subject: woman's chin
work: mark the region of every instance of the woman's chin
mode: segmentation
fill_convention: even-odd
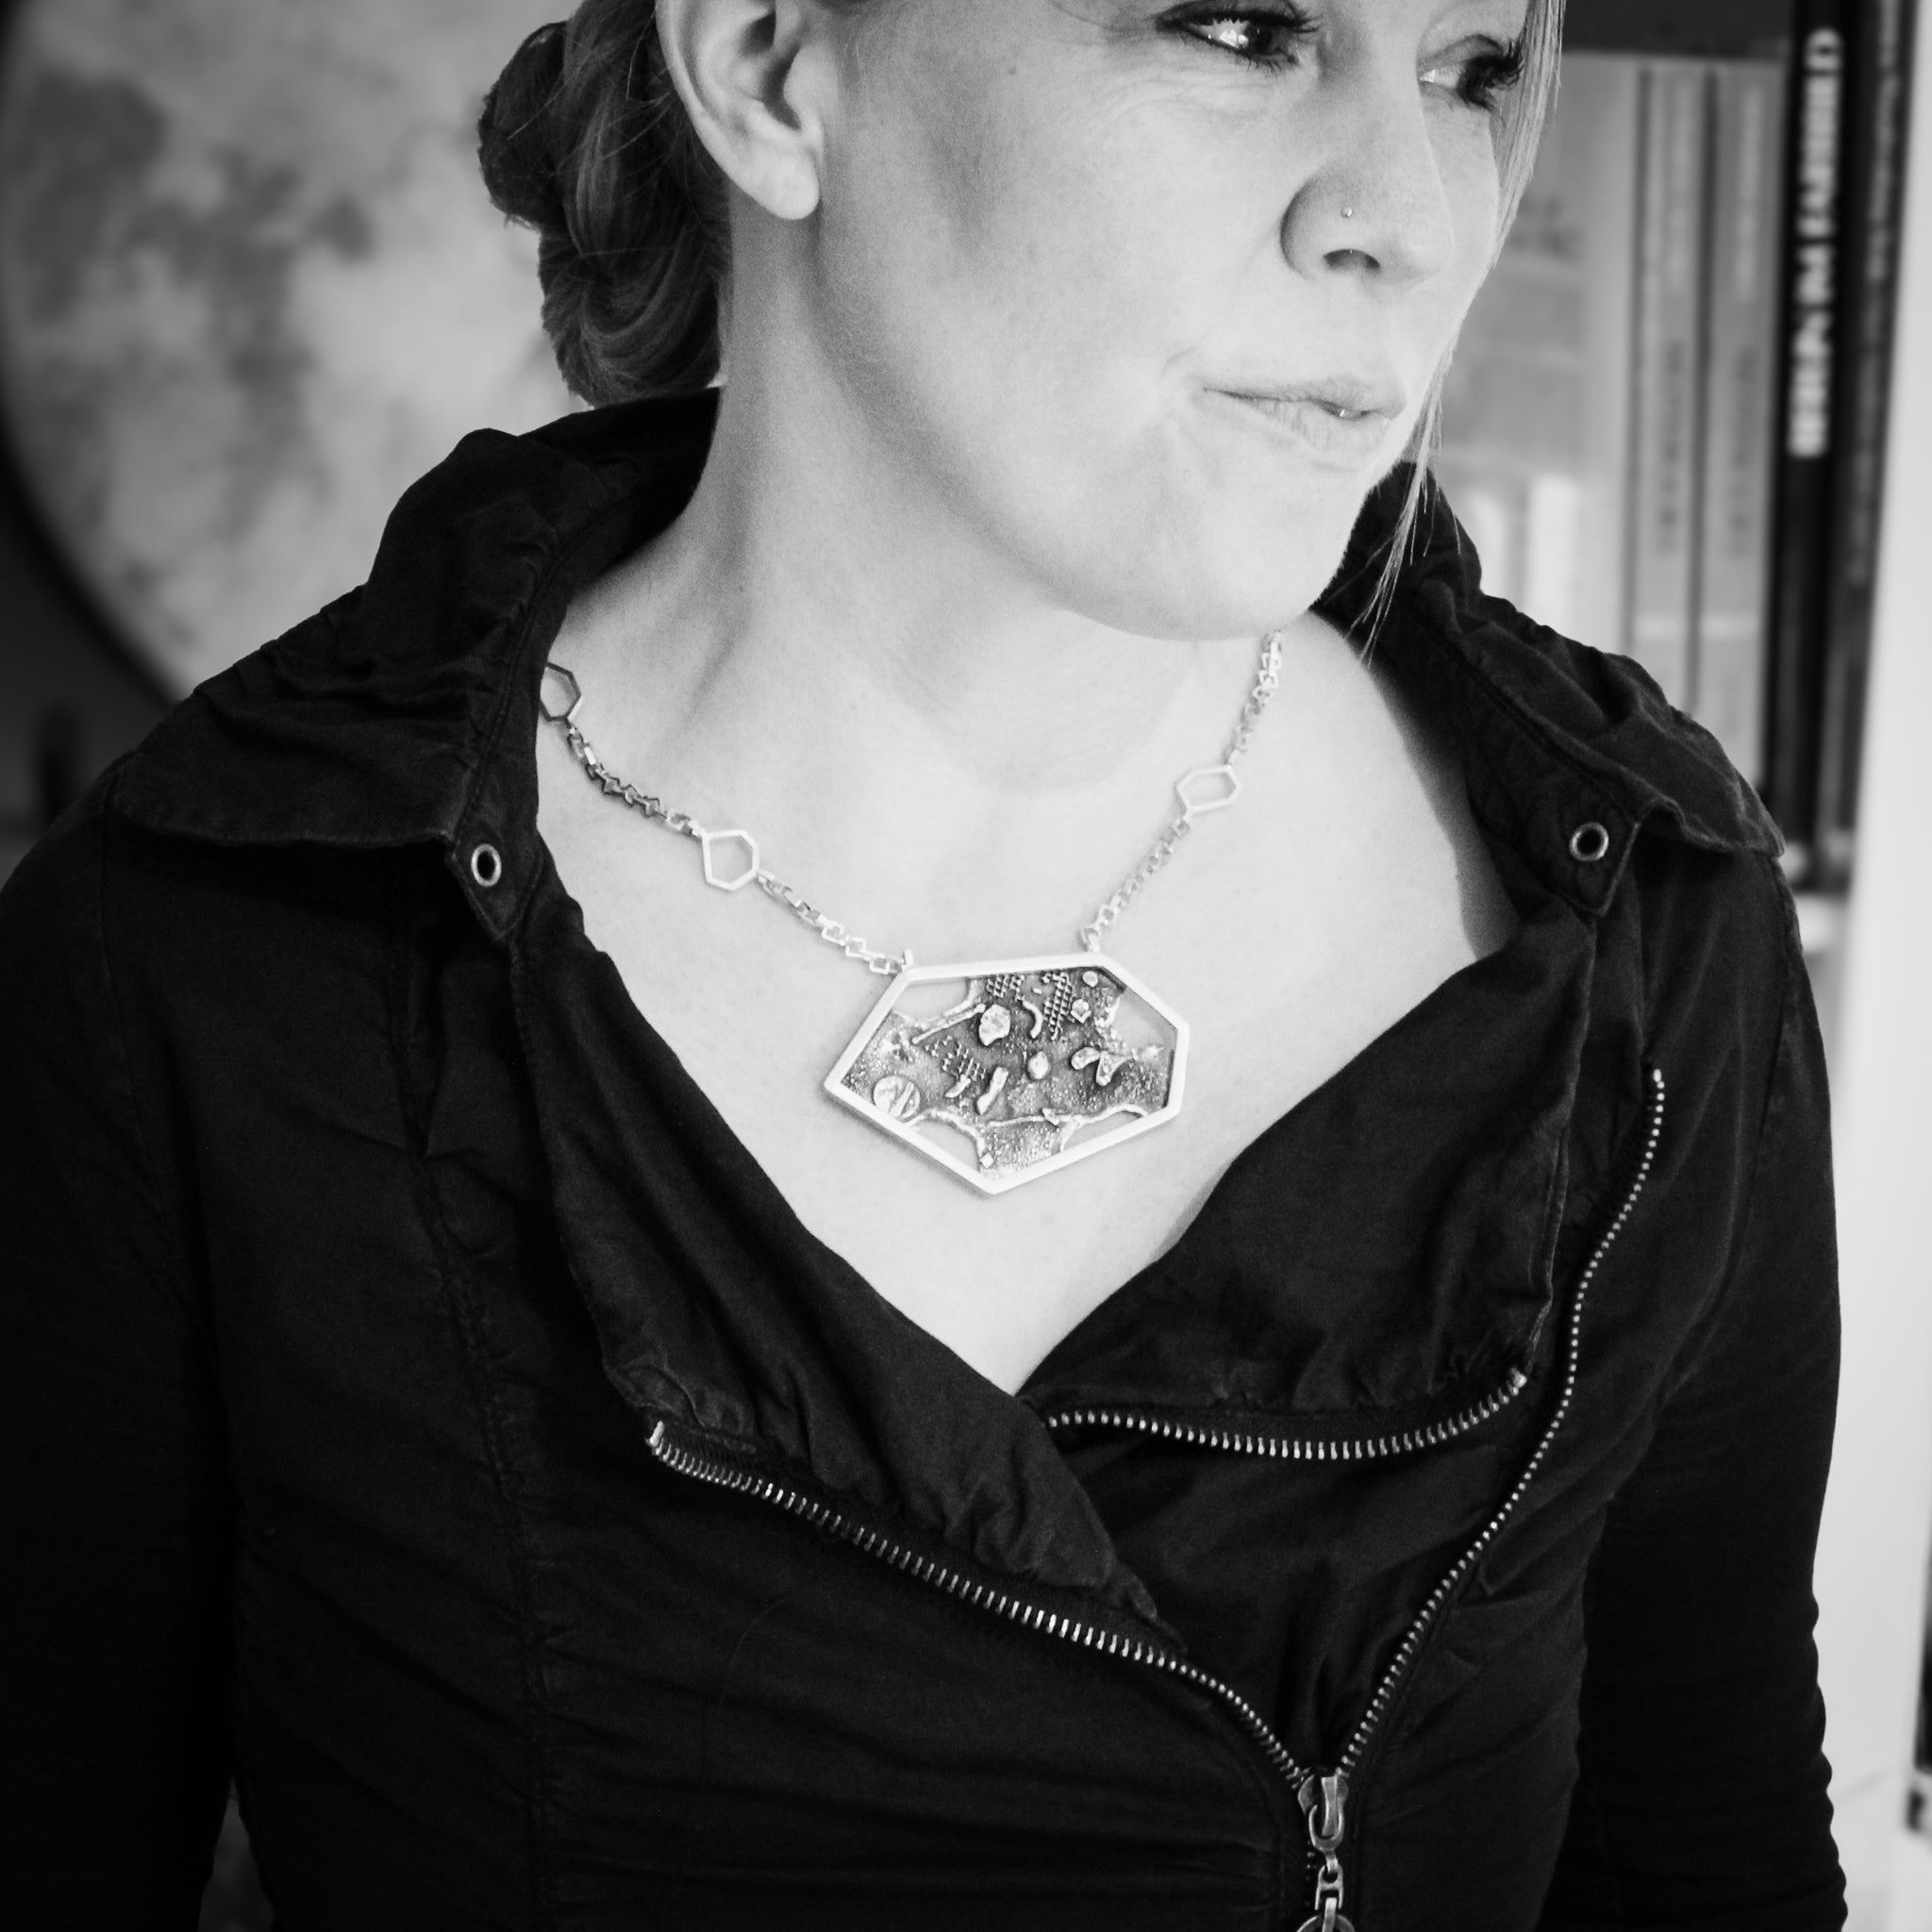
[[[1027,529],[1036,567],[1059,585],[1067,607],[1132,635],[1193,640],[1252,636],[1294,621],[1319,601],[1341,567],[1364,503],[1392,458],[1338,468],[1295,460],[1276,438],[1202,433],[1198,415],[1185,442],[1172,434],[1119,451],[1117,462],[1088,467],[1075,489],[1052,495],[1081,501],[1081,512],[1071,519],[1052,514],[1053,496],[1036,495]]]
[[[1179,557],[1170,536],[1161,558],[1151,548],[1135,562],[1124,563],[1101,597],[1077,599],[1086,615],[1131,635],[1186,641],[1253,638],[1292,623],[1318,603],[1341,566],[1353,525],[1352,514],[1330,528],[1327,518],[1315,529],[1308,519],[1296,526],[1255,527],[1230,543],[1226,528],[1200,530],[1192,547]]]
[[[1187,574],[1188,602],[1197,621],[1178,633],[1198,637],[1233,636],[1283,625],[1304,614],[1318,602],[1340,571],[1368,491],[1379,472],[1341,489],[1278,491],[1241,496],[1223,517],[1201,524]]]

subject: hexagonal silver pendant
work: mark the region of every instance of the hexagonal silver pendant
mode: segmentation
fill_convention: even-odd
[[[828,1074],[824,1086],[832,1098],[988,1195],[1003,1193],[1162,1124],[1180,1111],[1188,1041],[1187,1023],[1124,968],[1105,955],[1078,952],[1025,960],[910,968],[897,975]]]

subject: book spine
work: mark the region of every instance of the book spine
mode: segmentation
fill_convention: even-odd
[[[1831,465],[1836,416],[1834,349],[1840,262],[1845,88],[1849,63],[1850,0],[1803,0],[1794,54],[1793,93],[1787,167],[1780,440],[1765,799],[1788,840],[1787,868],[1803,878],[1811,865],[1817,798],[1817,757],[1828,557]]]
[[[1563,26],[1565,48],[1587,48],[1731,58],[1782,58],[1788,50],[1794,0],[1567,0]]]
[[[1628,649],[1675,707],[1690,704],[1698,495],[1698,379],[1702,358],[1707,69],[1700,62],[1662,60],[1648,63],[1644,77],[1641,248],[1636,323]]]
[[[1850,94],[1852,140],[1844,202],[1846,241],[1839,348],[1840,430],[1836,445],[1819,760],[1817,838],[1819,871],[1823,884],[1848,882],[1855,841],[1866,684],[1871,651],[1892,365],[1899,241],[1916,15],[1914,0],[1865,0]]]
[[[1769,61],[1726,61],[1715,72],[1709,286],[1698,601],[1691,710],[1751,783],[1761,783],[1764,773],[1764,691],[1769,648],[1774,464],[1777,391],[1777,220],[1783,167],[1784,66]]]
[[[1639,250],[1642,62],[1627,57],[1574,57],[1566,61],[1565,90],[1574,72],[1587,69],[1593,77],[1589,145],[1575,156],[1572,173],[1581,225],[1580,362],[1576,377],[1582,464],[1575,551],[1575,627],[1569,633],[1597,649],[1622,650],[1627,634],[1630,439],[1632,428],[1633,337]]]

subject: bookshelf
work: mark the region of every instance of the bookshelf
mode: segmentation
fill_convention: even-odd
[[[1874,607],[1902,175],[1916,0],[1569,0],[1561,89],[1521,209],[1448,371],[1439,472],[1483,559],[1485,585],[1558,631],[1634,658],[1758,788],[1787,835],[1789,875],[1804,888],[1807,952],[1828,951],[1856,863],[1861,719]]]
[[[1844,1336],[1839,1437],[1817,1566],[1821,1666],[1852,1932],[1932,1932],[1932,1765],[1914,1771],[1932,1554],[1932,1234],[1916,1218],[1932,1180],[1932,847],[1920,824],[1921,768],[1932,753],[1932,599],[1919,580],[1919,555],[1932,524],[1932,362],[1912,354],[1932,339],[1932,26],[1919,25],[1909,90],[1898,92],[1913,13],[1910,0],[1571,0],[1562,98],[1522,217],[1452,369],[1442,475],[1498,590],[1561,630],[1632,654],[1761,787],[1792,839],[1801,935],[1820,1008],[1834,1091]],[[1702,391],[1690,408],[1664,385],[1674,335],[1660,253],[1676,207],[1703,228]],[[1907,142],[1890,404],[1872,371],[1882,368],[1890,172],[1910,99],[1920,104],[1920,140]],[[1702,63],[1705,189],[1673,192],[1674,101]],[[1775,206],[1783,279],[1769,283],[1763,250],[1747,261],[1740,189],[1755,169],[1759,210]],[[1670,501],[1694,504],[1690,590],[1661,508]],[[1828,433],[1798,405],[1828,375]],[[1870,666],[1861,755],[1855,691]],[[1663,435],[1696,411],[1689,450]],[[1704,480],[1665,490],[1670,464]],[[1872,512],[1883,502],[1874,570]],[[1905,1829],[1914,1791],[1921,1827]]]
[[[1932,952],[1932,849],[1926,839],[1924,772],[1932,740],[1932,608],[1924,581],[1924,534],[1932,528],[1932,360],[1912,349],[1932,342],[1932,147],[1923,104],[1932,102],[1932,34],[1921,33],[1915,58],[1920,136],[1909,150],[1895,367],[1856,879],[1814,971],[1831,1052],[1844,1325],[1839,1431],[1818,1560],[1819,1639],[1840,1838],[1850,1887],[1849,1932],[1925,1932],[1932,1927],[1932,1849],[1902,1835],[1924,1641],[1928,1556],[1932,1556],[1932,1233],[1924,1214],[1932,1188],[1932,1006],[1925,994]]]

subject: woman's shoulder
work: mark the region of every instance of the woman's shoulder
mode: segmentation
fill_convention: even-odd
[[[1555,867],[1563,884],[1598,902],[1640,833],[1708,854],[1776,859],[1784,841],[1755,791],[1707,730],[1673,707],[1648,674],[1632,658],[1559,634],[1483,588],[1480,558],[1443,494],[1430,488],[1412,550],[1383,608],[1375,594],[1409,472],[1404,465],[1369,500],[1341,570],[1324,600],[1323,612],[1360,640],[1459,744],[1477,813],[1544,844],[1556,839],[1562,856]]]
[[[178,908],[202,889],[225,894],[223,919],[242,919],[242,903],[301,891],[328,898],[358,857],[450,841],[474,809],[512,699],[536,680],[519,675],[524,647],[579,578],[637,540],[636,523],[694,474],[711,407],[707,400],[576,415],[531,435],[473,434],[396,505],[367,581],[205,683],[102,777],[18,865],[0,897],[0,963],[17,1012],[51,1010],[28,986],[85,998],[87,1032],[114,1021],[114,975],[142,958],[161,970]]]
[[[1408,473],[1400,471],[1369,501],[1343,570],[1324,600],[1324,613],[1351,631],[1455,751],[1481,827],[1521,858],[1541,884],[1601,926],[1607,945],[1628,945],[1654,1020],[1671,1012],[1693,1027],[1741,1030],[1760,1058],[1803,969],[1791,896],[1779,865],[1785,842],[1754,790],[1706,729],[1673,708],[1649,675],[1632,659],[1560,635],[1482,588],[1480,559],[1445,499],[1432,490],[1414,549],[1382,611],[1374,594]]]
[[[531,649],[541,651],[574,594],[675,515],[694,485],[715,408],[707,396],[586,412],[522,437],[478,430],[408,491],[392,510],[367,581],[199,687],[125,763],[113,785],[112,810],[149,830],[224,843],[375,845],[449,836],[528,676]]]

